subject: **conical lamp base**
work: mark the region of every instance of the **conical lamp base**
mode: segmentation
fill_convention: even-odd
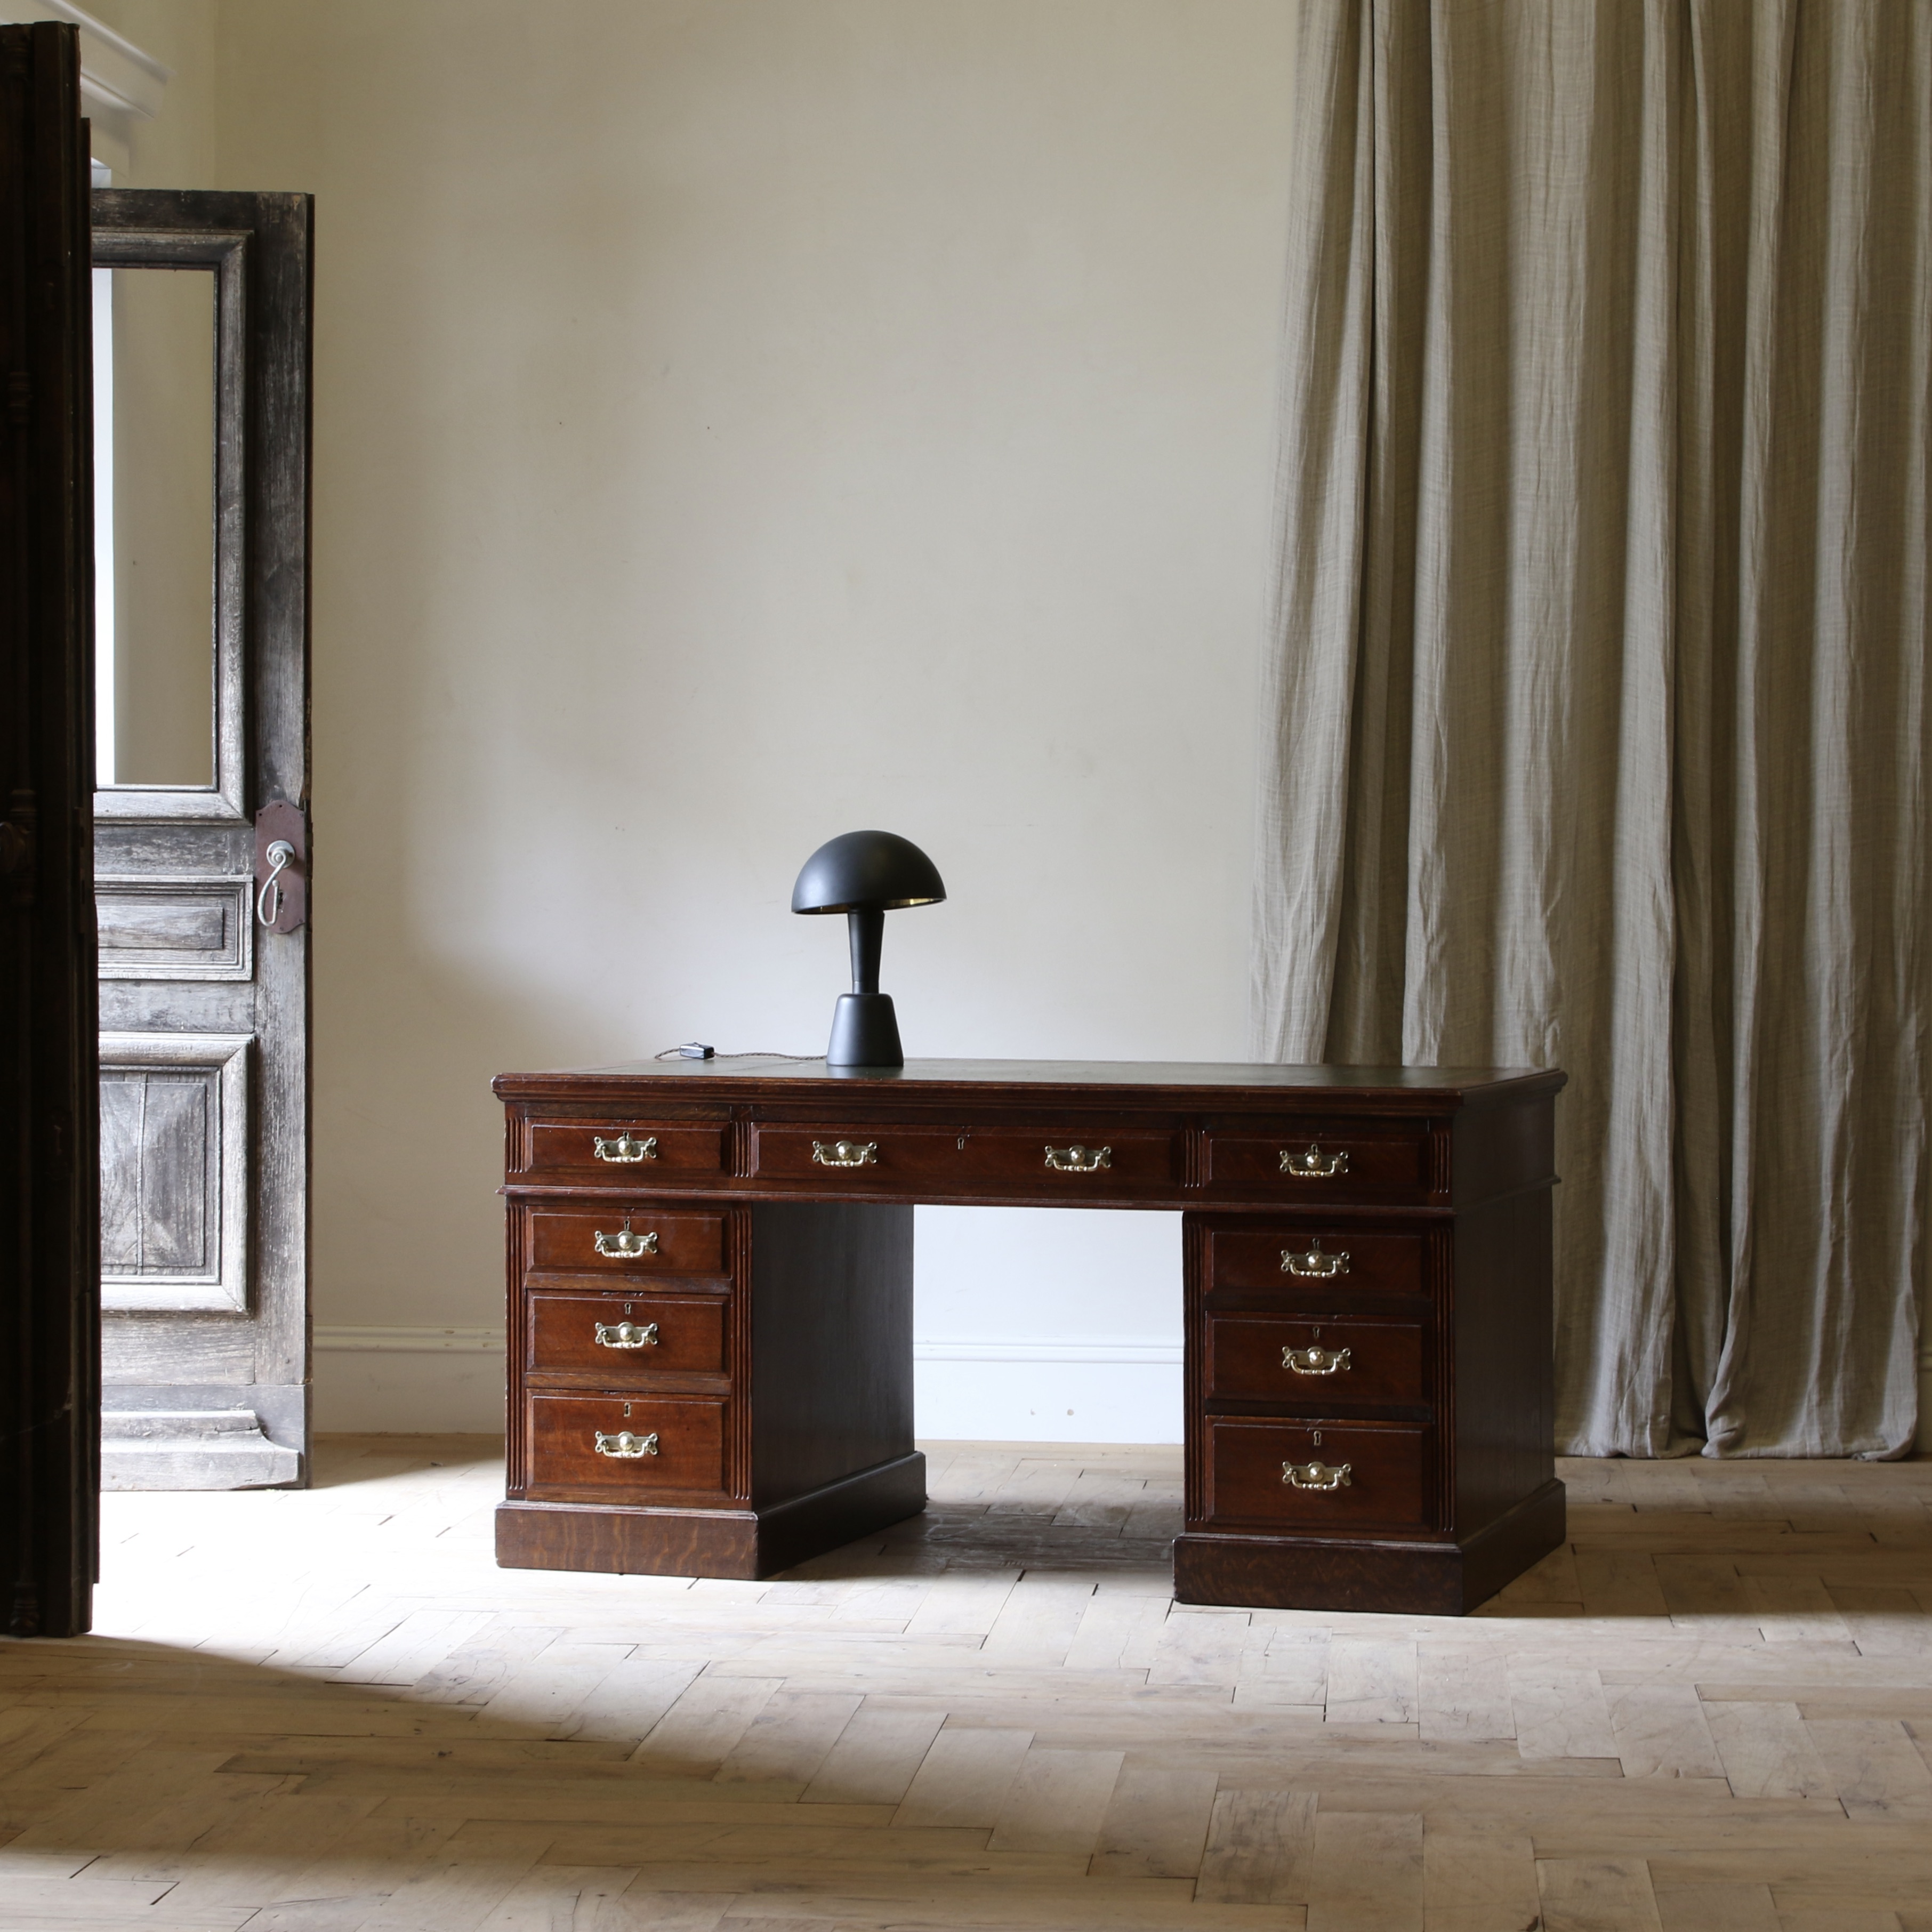
[[[905,1063],[891,996],[876,993],[842,995],[837,1001],[826,1058],[830,1067],[899,1067]]]

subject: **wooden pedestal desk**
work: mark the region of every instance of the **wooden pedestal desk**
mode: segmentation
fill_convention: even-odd
[[[1185,1311],[1186,1527],[1175,1547],[1176,1595],[1190,1603],[1442,1613],[1470,1609],[1564,1540],[1564,1492],[1553,1476],[1550,1299],[1554,1072],[938,1061],[835,1076],[820,1063],[676,1061],[498,1078],[508,1116],[508,1492],[497,1515],[497,1558],[505,1565],[755,1579],[916,1514],[925,1504],[924,1463],[912,1442],[913,1204],[922,1202],[1183,1210]]]

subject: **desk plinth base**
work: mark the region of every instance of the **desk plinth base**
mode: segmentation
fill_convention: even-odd
[[[1298,1537],[1290,1542],[1261,1534],[1189,1532],[1177,1539],[1174,1548],[1175,1598],[1180,1602],[1234,1606],[1448,1616],[1465,1615],[1564,1542],[1566,1532],[1565,1491],[1554,1479],[1464,1541],[1442,1543]]]
[[[916,1452],[782,1503],[741,1509],[679,1509],[512,1500],[499,1506],[496,1515],[496,1554],[500,1567],[712,1577],[748,1580],[762,1579],[921,1512],[926,1502],[925,1456]]]

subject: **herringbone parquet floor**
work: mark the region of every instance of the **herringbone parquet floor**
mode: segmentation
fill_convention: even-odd
[[[501,1466],[482,1438],[386,1438],[326,1442],[312,1492],[110,1497],[99,1636],[0,1647],[0,1923],[10,1932],[148,1926],[235,1932],[877,1932],[884,1928],[1298,1928],[1328,1932],[1932,1932],[1932,1465],[1568,1463],[1573,1544],[1468,1620],[1204,1610],[1171,1603],[1165,1546],[1178,1520],[1178,1451],[937,1444],[928,1514],[771,1583],[748,1584],[499,1571],[488,1540]]]

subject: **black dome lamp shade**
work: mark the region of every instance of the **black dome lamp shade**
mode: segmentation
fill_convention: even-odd
[[[902,1066],[904,1058],[892,999],[878,991],[884,914],[887,910],[935,903],[946,897],[943,882],[929,857],[909,841],[889,832],[868,830],[844,834],[819,848],[805,863],[795,885],[791,904],[794,913],[848,914],[854,990],[838,1000],[826,1058],[830,1066]]]

